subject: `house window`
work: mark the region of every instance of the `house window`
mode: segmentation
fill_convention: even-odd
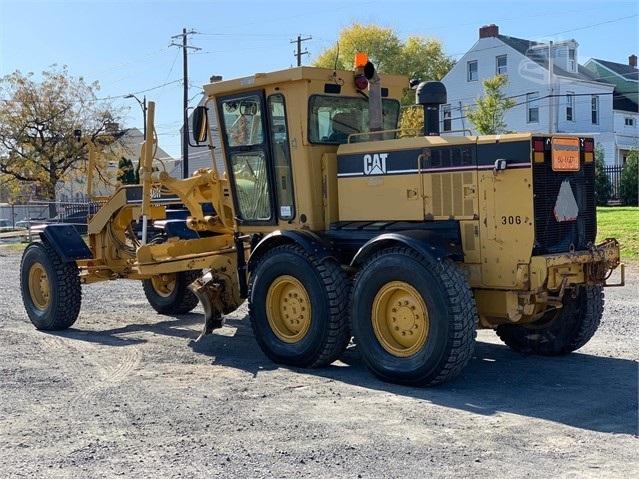
[[[538,92],[534,92],[536,93],[531,93],[527,94],[527,123],[539,123],[539,96]]]
[[[624,122],[625,122],[625,126],[634,127],[635,125],[635,118],[631,117],[625,117]]]
[[[574,93],[572,92],[567,92],[566,95],[566,121],[574,121],[573,111],[574,101]]]
[[[569,62],[568,63],[569,69],[571,72],[575,72],[577,70],[576,65],[577,65],[576,60],[576,51],[573,47],[568,50],[568,58]]]
[[[496,74],[500,75],[508,73],[507,72],[507,56],[505,55],[501,55],[496,57]]]
[[[443,119],[442,121],[443,125],[442,131],[451,131],[452,127],[452,118],[451,107],[448,103],[447,105],[443,105],[442,109]]]
[[[593,95],[591,98],[591,118],[592,124],[599,124],[599,100],[598,96]]]
[[[469,61],[467,64],[467,80],[468,82],[477,81],[478,79],[478,66],[477,61]]]

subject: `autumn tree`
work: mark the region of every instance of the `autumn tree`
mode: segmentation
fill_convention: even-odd
[[[516,100],[505,97],[502,91],[503,87],[507,86],[509,82],[507,76],[498,74],[494,77],[483,80],[484,91],[484,95],[476,99],[476,108],[468,108],[466,111],[466,116],[473,125],[478,133],[483,135],[508,133],[507,126],[504,120],[504,115],[506,111],[516,105]]]
[[[441,42],[437,39],[418,36],[409,36],[403,43],[391,28],[383,28],[377,25],[364,25],[356,23],[340,31],[338,40],[334,46],[324,49],[312,64],[318,67],[350,70],[353,66],[353,60],[356,53],[365,52],[378,71],[382,73],[406,75],[411,79],[416,79],[420,81],[433,80],[441,80],[456,62],[444,53]],[[402,100],[402,105],[415,105],[415,91],[409,90],[407,84],[407,89]]]
[[[116,109],[108,101],[97,99],[97,93],[100,88],[98,82],[88,83],[82,78],[70,77],[66,66],[61,68],[53,65],[50,70],[43,72],[39,79],[32,73],[25,75],[18,71],[0,78],[0,172],[5,186],[11,188],[15,197],[25,190],[33,192],[41,199],[55,201],[57,185],[73,176],[87,177],[88,150],[74,135],[74,130],[81,130],[83,136],[93,139],[101,153],[102,162],[99,174],[105,173],[104,163],[110,160],[108,151],[113,139],[108,129],[123,117],[123,108]]]

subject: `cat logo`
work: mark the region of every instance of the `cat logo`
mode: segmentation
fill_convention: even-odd
[[[375,175],[386,174],[386,160],[388,156],[388,153],[377,153],[373,154],[368,154],[364,155],[364,173],[367,175]]]

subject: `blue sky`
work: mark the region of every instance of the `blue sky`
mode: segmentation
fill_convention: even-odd
[[[182,121],[182,57],[180,48],[169,45],[184,28],[198,32],[189,37],[189,45],[200,48],[189,52],[189,95],[192,107],[198,102],[200,87],[213,75],[221,75],[227,79],[291,67],[296,63],[294,42],[298,35],[313,38],[302,45],[311,54],[303,56],[303,64],[310,64],[322,50],[333,45],[342,29],[356,22],[392,28],[401,39],[414,35],[438,38],[447,54],[459,59],[477,40],[479,26],[493,23],[499,26],[501,34],[538,41],[574,38],[579,44],[579,59],[582,64],[589,58],[597,58],[626,64],[630,54],[639,54],[639,2],[622,0],[579,1],[575,0],[446,1],[308,0],[283,1],[275,0],[200,1],[86,0],[66,1],[0,0],[0,77],[15,71],[41,73],[53,64],[68,65],[70,75],[101,83],[100,96],[130,107],[126,127],[142,127],[142,112],[136,101],[122,98],[130,93],[156,102],[156,120],[160,146],[175,157],[180,157],[179,129]]]

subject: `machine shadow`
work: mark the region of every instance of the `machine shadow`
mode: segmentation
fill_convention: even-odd
[[[325,368],[311,369],[287,368],[293,371],[406,397],[482,415],[508,413],[548,420],[579,428],[602,432],[639,435],[638,401],[639,395],[639,362],[635,361],[590,355],[577,352],[566,356],[556,357],[527,356],[513,351],[504,345],[478,341],[472,359],[460,376],[451,382],[433,387],[421,388],[385,383],[374,377],[363,364],[357,351],[357,345],[351,345],[338,361]],[[224,328],[195,342],[200,331],[192,327],[201,323],[202,315],[192,313],[161,321],[129,325],[108,330],[86,331],[71,329],[56,333],[60,336],[112,346],[128,346],[148,340],[119,336],[137,332],[147,332],[188,339],[187,345],[196,353],[210,357],[213,364],[245,371],[256,377],[260,372],[284,367],[274,363],[262,352],[254,338],[248,319],[237,316],[226,319]]]
[[[478,341],[472,359],[459,377],[449,383],[427,388],[409,387],[382,382],[373,376],[362,363],[355,344],[350,346],[339,361],[325,368],[311,369],[288,368],[293,371],[380,391],[388,392],[439,405],[482,415],[508,413],[548,420],[583,429],[639,436],[638,402],[639,394],[639,362],[579,353],[558,357],[527,356],[516,352],[504,345]],[[212,357],[215,364],[244,370],[255,375],[261,371],[283,367],[274,364],[263,354],[254,339],[247,320],[232,320],[229,324],[237,328],[233,337],[214,334],[190,345],[194,352]]]
[[[126,346],[148,342],[147,339],[126,336],[129,334],[140,332],[145,332],[181,338],[196,338],[199,333],[194,331],[193,326],[204,323],[201,314],[193,313],[189,313],[177,316],[161,315],[156,316],[163,319],[161,321],[140,323],[132,323],[116,328],[97,330],[90,330],[73,328],[48,333],[58,336],[98,344],[102,344],[110,346]]]

